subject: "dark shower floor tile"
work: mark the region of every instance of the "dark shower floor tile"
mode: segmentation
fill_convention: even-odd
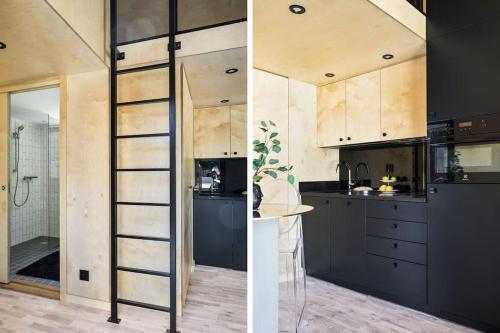
[[[42,236],[24,242],[11,247],[10,261],[10,276],[11,280],[20,280],[32,283],[50,286],[51,287],[59,288],[59,282],[57,281],[15,274],[16,272],[26,267],[48,255],[59,250],[59,238]]]

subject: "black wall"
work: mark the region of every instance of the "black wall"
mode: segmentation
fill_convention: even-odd
[[[500,100],[499,96],[500,74],[500,0],[428,0],[427,11],[427,53],[428,69],[427,76],[428,98],[428,121],[431,122],[483,114],[500,113]]]

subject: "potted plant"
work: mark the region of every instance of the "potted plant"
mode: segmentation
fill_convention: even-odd
[[[278,137],[279,135],[277,131],[275,131],[276,125],[273,121],[270,120],[266,121],[261,121],[259,128],[264,138],[263,140],[255,139],[253,142],[253,150],[255,157],[253,160],[253,210],[257,210],[262,200],[263,194],[259,184],[267,175],[274,179],[278,179],[278,173],[288,173],[287,180],[290,184],[294,183],[295,179],[293,175],[289,173],[292,170],[293,166],[287,166],[279,165],[279,160],[276,155],[282,151],[281,143]],[[269,156],[273,151],[274,155]]]

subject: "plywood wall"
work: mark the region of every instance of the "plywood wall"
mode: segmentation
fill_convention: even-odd
[[[108,70],[67,76],[66,82],[61,87],[66,86],[66,91],[61,93],[66,97],[66,123],[60,126],[66,128],[66,137],[61,139],[66,142],[66,170],[61,171],[66,173],[66,223],[65,230],[66,246],[65,253],[61,257],[66,257],[66,290],[61,290],[61,293],[99,301],[109,301],[110,269],[110,244],[109,177],[110,159],[109,142],[110,138],[109,127],[109,107]],[[90,281],[79,281],[79,269],[90,270]]]
[[[317,148],[316,93],[316,86],[254,69],[254,105],[253,118],[254,138],[262,138],[258,127],[261,120],[273,120],[277,125],[277,129],[282,146],[282,152],[274,156],[280,160],[280,164],[288,164],[293,165],[292,173],[296,178],[296,188],[299,181],[322,181],[339,179],[335,169],[338,159],[338,149]],[[276,182],[270,179],[265,179],[262,183],[264,195],[263,202],[286,203],[288,199],[287,183],[282,182]]]
[[[105,17],[106,12],[105,3],[108,1],[96,0],[46,0],[58,13],[80,36],[100,58],[104,61],[105,57],[106,22]]]
[[[9,259],[10,261],[9,250],[10,243],[9,236],[9,214],[10,198],[8,189],[10,169],[8,156],[9,156],[10,121],[9,118],[9,97],[8,93],[0,93],[0,176],[0,205],[0,283],[9,283]],[[5,185],[5,191],[3,188]]]

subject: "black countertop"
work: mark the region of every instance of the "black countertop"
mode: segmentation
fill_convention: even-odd
[[[372,191],[366,195],[361,193],[353,192],[350,194],[346,191],[330,190],[318,191],[301,191],[301,195],[320,196],[324,197],[345,198],[375,200],[403,201],[410,202],[418,202],[423,203],[427,202],[427,196],[423,193],[401,193],[390,195],[382,194],[378,191]]]
[[[203,192],[201,193],[197,191],[195,191],[193,195],[194,200],[195,199],[211,199],[220,200],[224,199],[237,200],[244,200],[248,199],[246,194],[236,193],[225,193]]]

